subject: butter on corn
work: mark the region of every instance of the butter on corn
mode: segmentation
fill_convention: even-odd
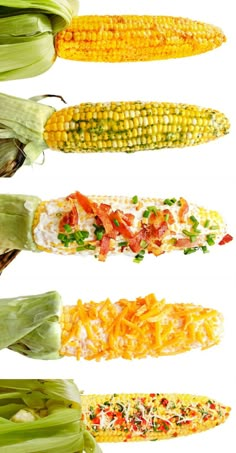
[[[176,148],[206,143],[210,141],[223,136],[229,132],[230,126],[229,121],[224,114],[212,109],[198,107],[191,105],[153,102],[132,102],[88,103],[66,108],[56,112],[54,108],[37,102],[48,96],[39,96],[26,100],[6,95],[0,93],[0,176],[12,176],[22,164],[32,164],[46,148],[67,152],[129,152],[160,149],[165,148]]]
[[[200,54],[214,49],[220,46],[226,39],[224,33],[217,27],[197,21],[179,17],[157,16],[139,16],[135,15],[121,16],[98,16],[86,16],[74,17],[70,25],[56,36],[56,51],[57,55],[63,58],[82,61],[107,62],[125,62],[146,61],[185,57]]]

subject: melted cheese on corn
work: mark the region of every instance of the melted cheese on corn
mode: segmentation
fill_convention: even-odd
[[[166,304],[164,300],[158,301],[152,293],[144,298],[139,298],[134,301],[122,299],[113,305],[109,299],[100,303],[91,302],[84,304],[79,300],[76,306],[64,306],[61,319],[62,337],[60,355],[74,356],[78,359],[97,360],[104,359],[108,360],[121,357],[125,359],[142,358],[149,356],[156,357],[163,355],[171,355],[184,352],[194,348],[200,348],[205,349],[217,344],[221,340],[223,316],[216,310],[188,304]]]

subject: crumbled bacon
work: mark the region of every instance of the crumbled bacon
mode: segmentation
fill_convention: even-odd
[[[188,212],[189,210],[189,206],[187,202],[184,198],[181,197],[179,201],[180,203],[180,208],[178,214],[179,219],[180,223],[184,223],[185,221],[185,216]]]
[[[71,210],[62,217],[59,224],[59,230],[64,232],[65,231],[64,228],[65,225],[69,225],[72,227],[78,225],[78,214],[77,210],[75,206],[73,206]]]

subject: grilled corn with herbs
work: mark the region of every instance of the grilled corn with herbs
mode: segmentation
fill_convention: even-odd
[[[224,114],[212,109],[183,104],[148,102],[132,102],[88,103],[66,108],[56,112],[54,108],[36,102],[47,96],[37,97],[27,100],[0,94],[0,176],[11,176],[23,163],[31,165],[46,148],[67,152],[130,152],[168,148],[180,148],[209,142],[223,136],[229,132],[230,126],[229,121]]]

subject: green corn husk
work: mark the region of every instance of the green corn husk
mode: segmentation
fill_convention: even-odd
[[[55,110],[53,107],[38,103],[44,96],[28,100],[18,98],[0,93],[0,176],[12,176],[15,172],[23,163],[30,164],[35,161],[40,154],[48,147],[43,139],[44,126]]]
[[[29,296],[7,299],[1,299],[0,308],[0,329],[1,333],[0,342],[0,349],[8,348],[28,357],[40,359],[56,359],[60,358],[59,352],[61,345],[61,330],[59,320],[61,304],[61,297],[57,292],[53,291],[41,295]]]
[[[0,380],[0,453],[84,453],[101,453],[101,450],[92,436],[85,428],[81,418],[81,404],[80,393],[72,380]],[[25,415],[30,413],[33,421],[25,421]]]
[[[0,0],[0,80],[8,80],[32,77],[40,74],[48,70],[52,65],[56,57],[54,45],[54,36],[68,25],[78,9],[78,0],[44,0],[40,1],[28,0]]]
[[[21,250],[28,250],[37,251],[32,235],[32,227],[35,211],[41,200],[37,197],[24,195],[14,195],[2,194],[0,197],[0,274]]]

